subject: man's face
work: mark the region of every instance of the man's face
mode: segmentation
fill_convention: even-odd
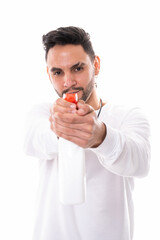
[[[90,58],[88,54],[84,51],[82,45],[76,45],[68,44],[63,46],[57,45],[50,49],[48,53],[47,60],[47,71],[52,84],[55,90],[61,98],[64,93],[74,92],[78,92],[78,98],[87,101],[90,97],[95,87],[95,74],[94,63],[92,63]]]

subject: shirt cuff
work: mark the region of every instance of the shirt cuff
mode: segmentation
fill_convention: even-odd
[[[91,150],[102,157],[109,158],[111,160],[115,159],[116,156],[120,154],[120,149],[122,149],[122,145],[124,144],[123,138],[121,136],[120,132],[116,129],[113,128],[109,126],[107,126],[107,134],[103,142],[96,148],[90,148],[90,150]]]

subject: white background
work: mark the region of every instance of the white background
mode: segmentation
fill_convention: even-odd
[[[53,101],[54,97],[54,92],[45,72],[44,52],[42,48],[41,38],[43,34],[60,26],[66,26],[73,25],[82,27],[89,32],[97,55],[101,56],[101,71],[98,81],[98,89],[102,98],[108,98],[113,102],[142,107],[150,122],[151,128],[152,161],[149,176],[143,179],[137,179],[133,197],[135,204],[135,240],[143,240],[160,239],[160,224],[159,220],[160,212],[160,165],[159,142],[160,129],[159,125],[160,119],[159,107],[160,103],[159,89],[160,73],[160,12],[159,1],[138,0],[132,1],[128,0],[116,1],[89,1],[85,0],[79,1],[48,1],[33,0],[23,1],[18,0],[12,1],[5,0],[0,7],[0,114],[0,186],[0,239],[5,240],[15,239],[20,240],[31,240],[35,198],[38,174],[36,159],[26,156],[23,152],[24,125],[27,112],[34,103]]]

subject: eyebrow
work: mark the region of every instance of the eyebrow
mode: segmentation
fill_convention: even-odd
[[[77,63],[72,66],[71,66],[70,70],[71,68],[71,70],[80,66],[82,67],[85,66],[85,63],[81,62],[79,62]],[[62,69],[61,68],[53,67],[49,70],[52,72],[58,71],[62,71]]]
[[[86,64],[82,62],[79,62],[77,63],[70,68],[73,69],[81,66],[82,67]]]
[[[52,67],[50,70],[52,72],[59,71],[63,70],[60,68]]]

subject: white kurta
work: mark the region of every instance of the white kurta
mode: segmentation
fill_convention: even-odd
[[[86,200],[84,204],[67,206],[60,203],[58,191],[58,140],[54,133],[50,130],[49,115],[50,104],[44,104],[37,106],[31,112],[27,121],[28,127],[25,142],[25,152],[29,155],[34,156],[40,159],[40,180],[37,200],[36,219],[33,240],[131,240],[133,236],[133,210],[132,193],[134,185],[134,177],[141,177],[146,176],[149,170],[150,153],[149,136],[149,126],[147,120],[138,108],[127,109],[120,106],[114,106],[108,102],[102,109],[99,119],[105,123],[107,127],[107,136],[101,145],[97,148],[90,148],[85,150],[86,166]]]

